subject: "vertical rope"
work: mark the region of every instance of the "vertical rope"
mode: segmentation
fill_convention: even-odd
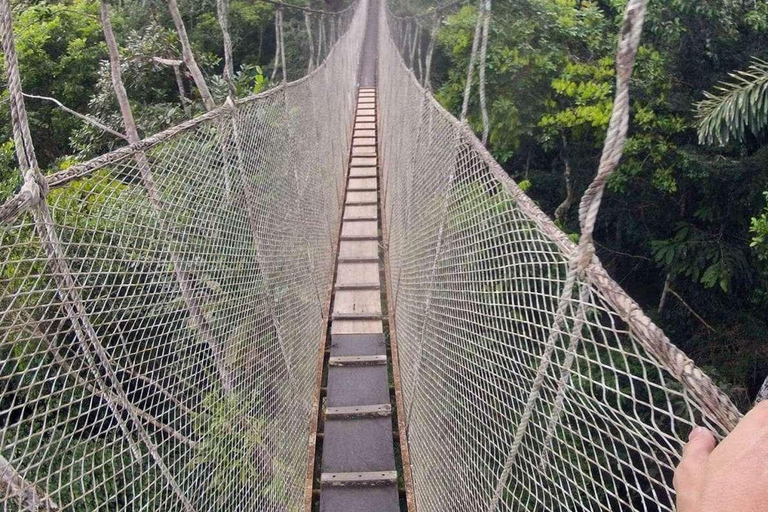
[[[486,70],[487,50],[489,35],[489,31],[491,16],[491,6],[492,0],[485,0],[483,12],[483,30],[480,54],[479,73],[479,95],[483,125],[482,141],[483,145],[487,145],[490,128],[489,115],[488,115],[486,95]]]
[[[533,411],[540,395],[546,373],[551,361],[556,343],[561,334],[560,330],[565,322],[565,315],[577,279],[594,259],[593,231],[600,203],[607,179],[617,167],[622,154],[629,123],[629,83],[635,58],[640,42],[642,27],[648,0],[630,0],[626,8],[619,38],[616,60],[617,76],[615,101],[601,160],[597,175],[585,193],[580,206],[580,217],[582,233],[578,248],[573,253],[553,324],[526,404],[488,510],[492,512],[496,511],[519,450],[528,428]],[[579,306],[571,333],[571,341],[566,359],[567,366],[562,369],[555,405],[547,430],[545,449],[550,447],[562,409],[565,391],[568,385],[570,368],[575,359],[575,353],[586,314],[586,307],[589,297],[589,284],[583,282],[580,286]]]
[[[225,61],[223,75],[228,87],[230,96],[235,97],[236,93],[234,82],[234,66],[232,52],[232,43],[229,31],[228,14],[229,7],[228,0],[217,0],[217,17],[222,33]]]
[[[170,253],[173,270],[195,331],[199,332],[204,342],[211,350],[224,393],[232,392],[232,381],[221,346],[216,342],[210,325],[205,317],[195,292],[194,277],[186,269],[185,263],[174,249]],[[120,109],[127,136],[132,145],[139,142],[139,137],[132,111],[123,82],[119,54],[110,19],[108,4],[102,0],[101,5],[101,20],[109,54],[111,75],[113,85]],[[143,152],[139,152],[134,156],[140,170],[141,179],[151,205],[164,232],[173,233],[167,226],[163,213],[164,204],[156,184],[149,161]]]
[[[325,41],[325,15],[321,14],[318,21],[318,63],[324,61]]]
[[[284,35],[283,10],[281,7],[279,10],[279,25],[280,29],[279,31],[281,63],[282,71],[282,82],[285,83],[287,82],[287,70],[286,65],[285,46]]]
[[[436,12],[433,16],[433,23],[430,32],[430,36],[425,66],[425,73],[422,85],[426,90],[431,92],[432,88],[431,79],[431,72],[432,62],[436,41],[437,34],[442,20],[442,12]]]
[[[57,286],[57,294],[60,298],[92,377],[103,391],[103,396],[126,440],[136,461],[140,461],[144,457],[133,439],[132,431],[136,431],[163,476],[188,512],[194,510],[172,475],[136,414],[112,367],[108,356],[90,320],[73,273],[66,258],[66,253],[55,229],[55,224],[46,201],[48,189],[47,183],[39,170],[26,112],[14,39],[10,0],[0,0],[0,29],[10,96],[13,135],[16,146],[20,169],[24,177],[24,187],[31,191],[37,200],[32,212],[36,231],[46,254],[47,260],[53,271],[52,276]],[[123,414],[129,418],[131,427]]]
[[[315,50],[311,25],[311,16],[309,12],[305,12],[304,15],[305,26],[307,31],[309,48],[310,52],[308,63],[308,68],[307,72],[310,73],[314,66],[314,54]]]
[[[171,16],[174,22],[182,49],[182,54],[184,62],[191,74],[201,96],[204,104],[207,110],[212,110],[216,107],[212,96],[201,71],[195,59],[183,20],[176,0],[167,0],[167,2]]]
[[[280,63],[280,31],[281,27],[280,20],[280,10],[279,8],[275,10],[275,18],[274,22],[275,34],[275,55],[274,60],[273,71],[270,80],[272,83],[275,80]]]
[[[480,37],[482,28],[483,18],[482,12],[483,10],[483,0],[478,0],[477,17],[469,63],[468,62],[467,75],[460,119],[463,123],[467,121],[467,116],[474,71],[478,50]]]
[[[640,42],[647,5],[647,0],[630,0],[626,10],[619,38],[616,62],[616,95],[600,162],[596,176],[583,195],[579,209],[581,232],[579,247],[581,258],[580,267],[588,265],[595,251],[593,239],[594,228],[607,180],[618,166],[622,155],[629,125],[629,85],[635,58]]]

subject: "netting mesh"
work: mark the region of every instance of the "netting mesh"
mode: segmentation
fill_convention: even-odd
[[[144,151],[122,151],[48,179],[56,185],[46,199],[66,268],[52,262],[40,239],[40,227],[29,213],[1,229],[0,396],[0,500],[2,510],[299,510],[303,504],[317,355],[326,324],[323,313],[329,291],[340,212],[344,169],[353,113],[358,60],[364,29],[364,9],[349,10],[342,20],[347,31],[324,65],[309,77],[209,115],[182,130],[143,146]]]
[[[407,69],[401,55],[408,57],[407,21],[383,13],[380,18],[379,61],[384,210],[390,261],[390,308],[394,313],[416,505],[419,511],[540,510],[673,510],[672,473],[689,430],[700,423],[723,435],[731,426],[735,409],[680,351],[673,346],[595,262],[575,281],[573,296],[562,297],[574,246],[511,180],[466,128],[438,105]]]

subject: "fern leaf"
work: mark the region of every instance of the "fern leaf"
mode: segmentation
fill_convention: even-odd
[[[731,81],[722,83],[716,87],[714,93],[704,92],[705,99],[696,104],[698,124],[699,143],[713,145],[726,145],[732,142],[744,142],[748,132],[757,137],[768,127],[768,62],[754,57],[753,62],[747,69],[729,73]]]

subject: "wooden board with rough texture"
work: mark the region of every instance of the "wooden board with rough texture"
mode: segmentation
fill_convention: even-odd
[[[350,169],[349,178],[362,177],[377,177],[377,167],[354,167]]]
[[[344,222],[342,226],[341,235],[342,237],[351,236],[378,236],[378,223],[375,221],[356,221],[354,222]]]
[[[345,285],[352,284],[379,284],[379,263],[341,263],[338,265],[337,284]]]
[[[356,320],[333,320],[331,328],[331,335],[367,334],[372,334],[383,333],[383,322],[380,320]]]
[[[377,204],[378,200],[378,193],[375,191],[348,191],[346,199],[346,204],[351,205],[358,204]]]
[[[348,190],[352,191],[357,190],[377,190],[377,179],[373,178],[355,178],[351,177],[348,182]]]
[[[352,206],[345,206],[344,217],[345,220],[354,219],[378,219],[378,209],[376,205],[354,205]]]
[[[378,241],[372,240],[367,240],[365,241],[341,241],[339,245],[339,258],[366,258],[370,259],[374,258],[378,258],[379,245]]]

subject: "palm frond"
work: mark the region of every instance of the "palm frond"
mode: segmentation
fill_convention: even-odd
[[[758,137],[768,127],[768,62],[754,57],[753,62],[747,69],[729,73],[733,81],[723,82],[716,88],[714,93],[705,92],[705,99],[696,104],[698,124],[698,133],[700,144],[725,145],[731,142],[743,142],[748,132]]]

